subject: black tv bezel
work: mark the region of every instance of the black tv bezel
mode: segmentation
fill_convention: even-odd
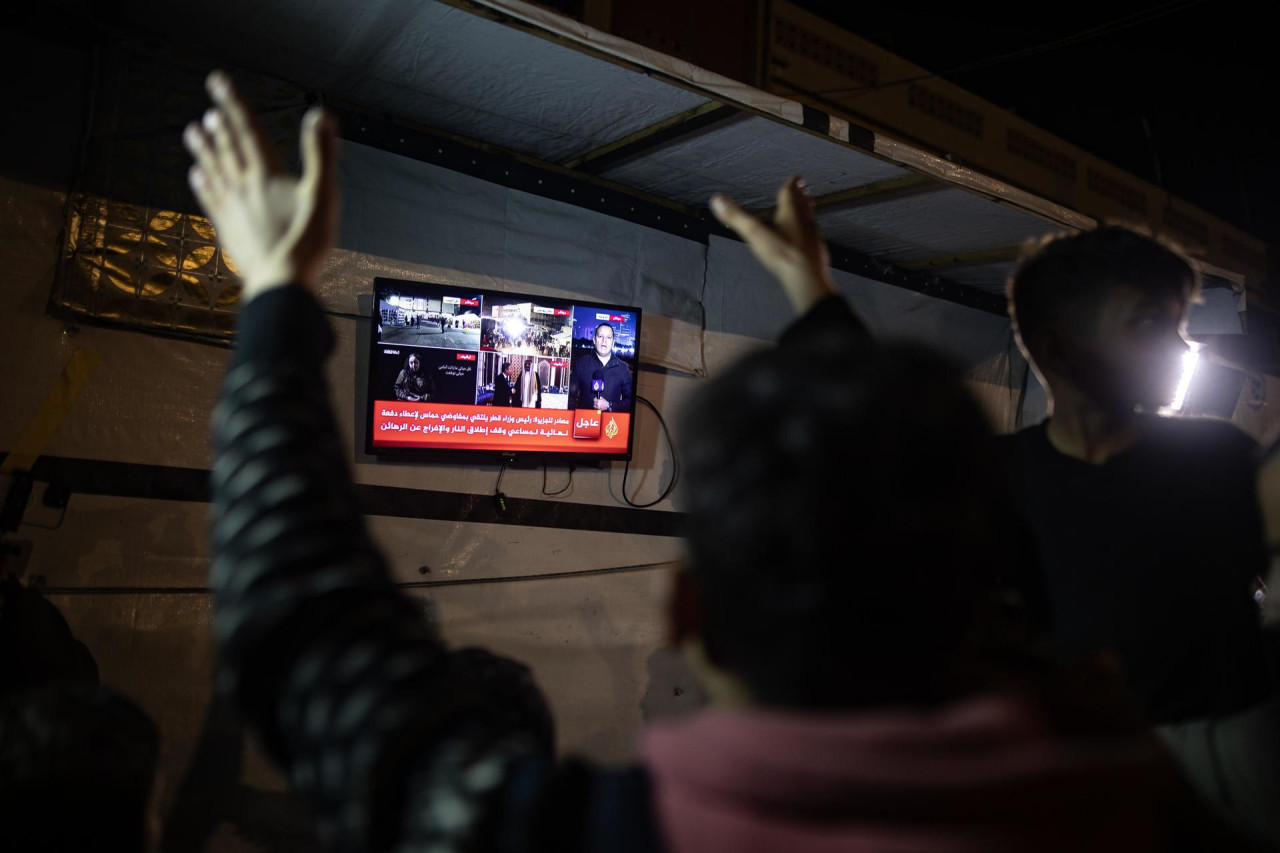
[[[370,315],[370,340],[364,400],[365,452],[367,456],[390,461],[434,463],[447,462],[493,464],[512,466],[565,463],[585,466],[629,461],[633,458],[636,427],[636,399],[641,349],[642,309],[632,306],[517,291],[505,291],[427,279],[416,280],[380,276],[373,279],[373,303]],[[632,360],[633,380],[631,415],[626,452],[609,454],[566,451],[520,450],[485,450],[446,448],[409,448],[376,446],[373,441],[373,387],[375,383],[376,353],[382,345],[378,340],[377,327],[379,322],[378,289],[382,283],[392,284],[441,286],[486,295],[525,298],[532,302],[542,299],[569,304],[574,307],[598,308],[633,314],[635,319],[635,354]]]

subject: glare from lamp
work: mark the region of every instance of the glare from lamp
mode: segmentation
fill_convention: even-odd
[[[1190,385],[1196,371],[1200,357],[1198,351],[1192,348],[1182,355],[1182,371],[1170,409],[1174,411],[1181,411],[1185,404]]]

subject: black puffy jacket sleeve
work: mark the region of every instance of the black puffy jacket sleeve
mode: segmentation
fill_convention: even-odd
[[[239,319],[239,334],[213,421],[211,584],[214,589],[221,689],[229,691],[297,792],[309,800],[328,842],[343,850],[493,849],[485,836],[519,817],[500,813],[513,802],[513,778],[528,792],[550,760],[550,718],[524,667],[479,650],[450,651],[428,623],[423,602],[406,596],[393,584],[383,558],[366,529],[346,460],[348,455],[330,407],[323,369],[333,338],[318,303],[303,288],[289,286],[267,292],[246,304]]]

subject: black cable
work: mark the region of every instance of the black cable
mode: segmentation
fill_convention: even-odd
[[[637,394],[635,398],[637,402],[642,402],[653,411],[661,426],[671,452],[672,466],[672,476],[668,485],[656,499],[647,503],[639,504],[632,501],[627,495],[626,490],[630,464],[630,459],[625,463],[622,487],[622,497],[628,505],[637,508],[646,508],[654,506],[667,498],[673,490],[679,478],[679,459],[668,426],[658,409],[653,403]]]
[[[505,494],[501,492],[500,487],[506,468],[505,461],[500,468],[493,495],[497,512],[500,516],[505,514],[507,507]]]
[[[542,483],[541,494],[544,496],[557,496],[565,493],[572,486],[573,480],[574,466],[571,464],[568,469],[568,480],[565,486],[558,491],[552,492],[547,492],[547,480],[548,466],[544,461],[542,468]]]

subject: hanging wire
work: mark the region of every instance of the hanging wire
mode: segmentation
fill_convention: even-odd
[[[542,483],[541,494],[544,496],[557,496],[563,494],[571,488],[573,481],[574,466],[570,465],[568,469],[568,479],[564,487],[556,491],[552,492],[547,492],[547,484],[548,466],[544,461],[542,468]]]
[[[630,459],[625,463],[622,487],[622,497],[628,505],[637,508],[646,508],[654,506],[667,498],[674,489],[679,477],[679,462],[675,447],[667,424],[656,406],[646,398],[636,395],[635,399],[645,404],[653,411],[659,422],[671,453],[672,467],[672,474],[671,479],[667,486],[657,498],[647,503],[636,503],[627,496],[627,478],[629,473]]]

